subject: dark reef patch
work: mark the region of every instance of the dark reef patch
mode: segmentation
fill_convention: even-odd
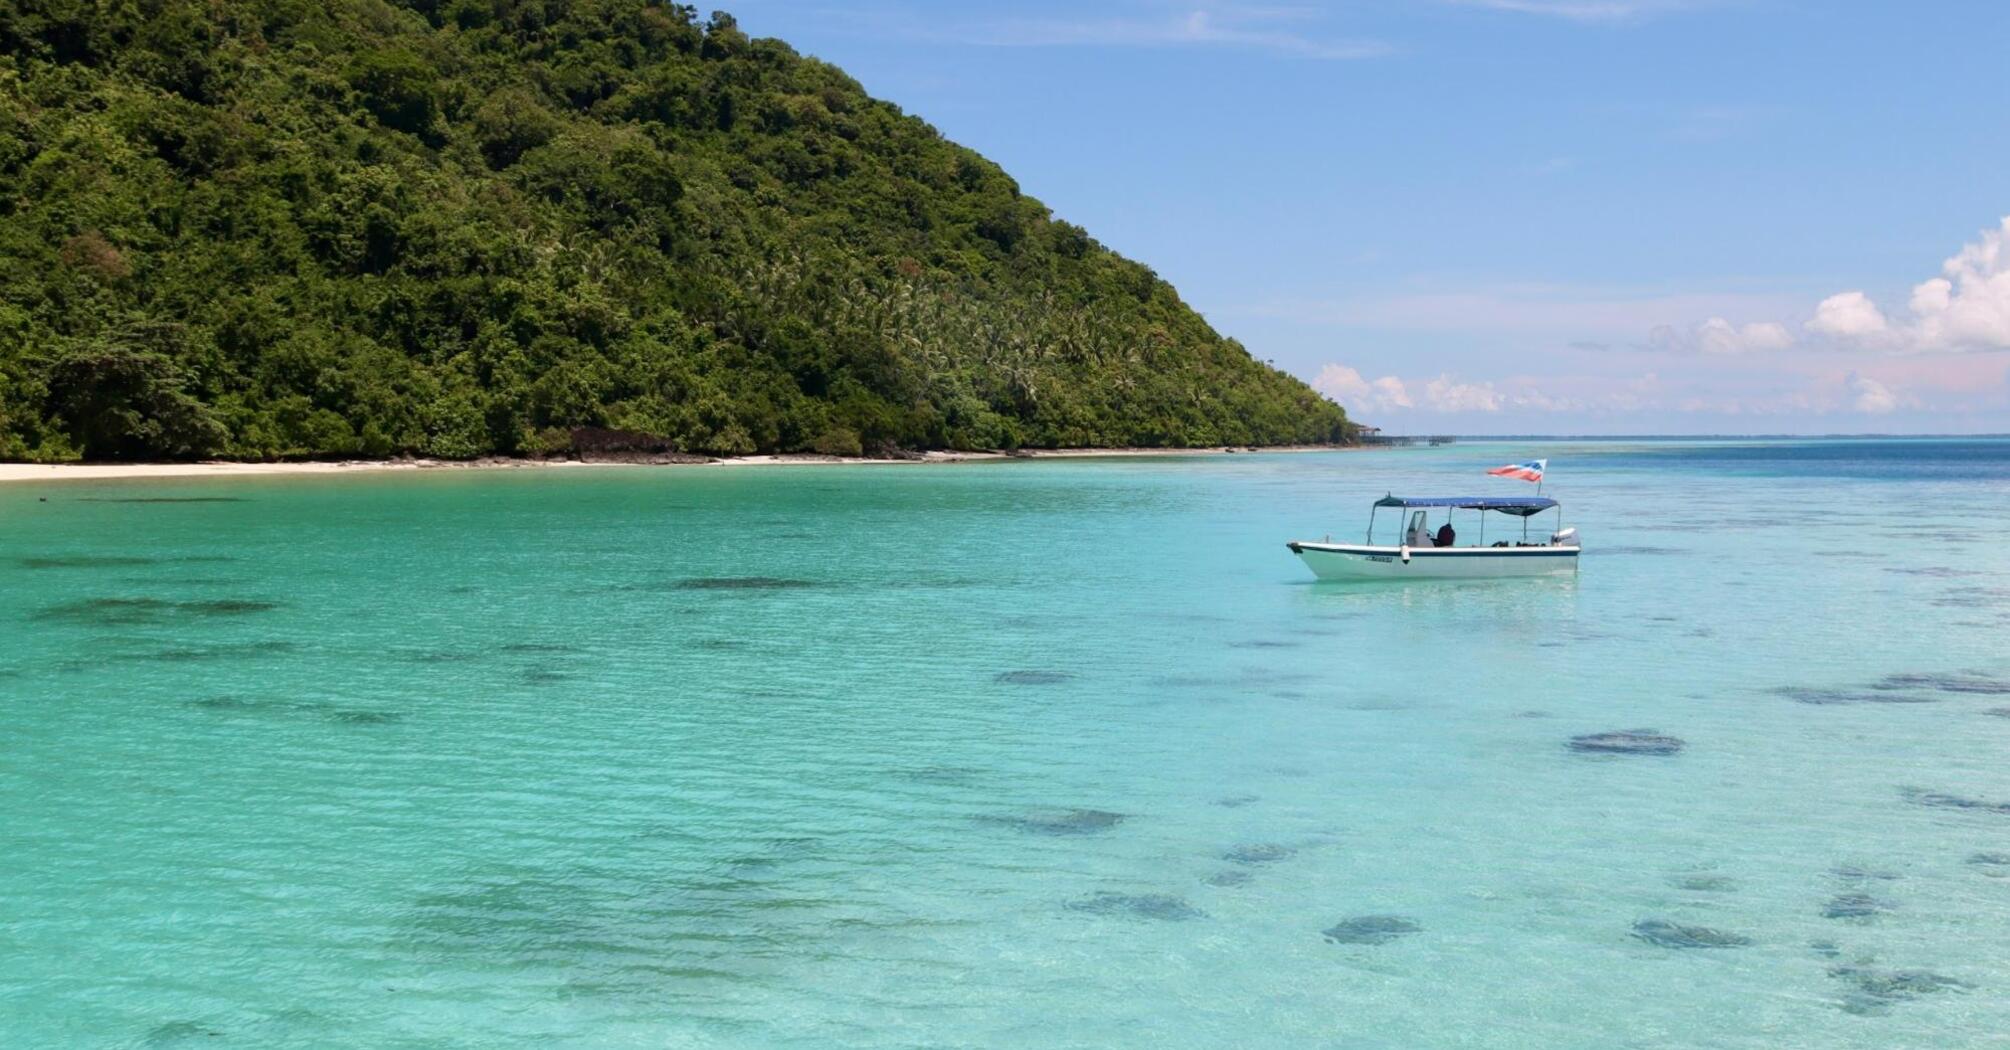
[[[326,703],[276,700],[247,699],[242,697],[223,695],[188,701],[188,707],[224,715],[292,717],[318,717],[337,724],[355,726],[382,726],[403,722],[404,716],[399,712],[353,708],[336,708]]]
[[[1872,686],[1879,690],[1928,689],[1950,693],[1988,695],[2010,695],[2010,681],[1977,672],[1954,673],[1916,673],[1888,675]]]
[[[298,706],[275,701],[249,700],[232,696],[213,696],[187,702],[188,706],[211,711],[251,713],[293,709]]]
[[[1883,869],[1871,868],[1853,864],[1844,864],[1832,868],[1830,873],[1837,878],[1849,882],[1888,881],[1896,881],[1903,878],[1903,874]]]
[[[224,1038],[224,1032],[203,1022],[181,1020],[163,1023],[149,1030],[143,1038],[142,1045],[151,1047],[158,1046],[164,1047],[184,1045],[194,1042]]]
[[[1100,892],[1069,902],[1064,906],[1069,910],[1097,915],[1118,916],[1166,921],[1186,921],[1203,918],[1205,914],[1182,898],[1167,893],[1127,894],[1111,892]]]
[[[1239,845],[1224,852],[1221,859],[1240,864],[1266,864],[1288,859],[1296,854],[1296,850],[1292,847],[1271,843],[1260,843]]]
[[[1989,607],[1999,605],[2010,599],[2010,588],[1975,586],[1949,588],[1943,595],[1929,600],[1929,604],[1937,607],[1969,609]]]
[[[1987,876],[1996,878],[2010,877],[2010,853],[1978,852],[1971,855],[1965,859],[1965,863],[1978,868]]]
[[[986,815],[975,818],[981,822],[999,824],[1030,833],[1057,836],[1088,835],[1107,831],[1116,827],[1126,819],[1125,815],[1102,810],[1057,808],[1053,809],[1037,809],[1011,815]]]
[[[1321,932],[1329,943],[1364,945],[1382,945],[1422,931],[1422,925],[1413,919],[1392,915],[1366,915],[1348,918]]]
[[[1072,672],[1051,670],[1037,670],[1029,669],[1002,672],[994,676],[994,681],[1005,684],[1026,685],[1048,685],[1059,684],[1071,681],[1076,677]]]
[[[1975,986],[1961,980],[1924,970],[1893,970],[1862,966],[1837,966],[1827,971],[1830,976],[1846,983],[1850,989],[1842,1008],[1851,1013],[1868,1014],[1882,1013],[1893,1004],[1940,992],[1969,990]]]
[[[274,610],[280,607],[280,603],[271,601],[238,599],[220,599],[216,600],[185,601],[174,604],[178,610],[196,615],[211,616],[233,616]]]
[[[327,712],[327,717],[332,721],[349,725],[369,726],[394,724],[403,720],[403,715],[397,712],[361,709],[340,709]]]
[[[1675,887],[1684,891],[1718,893],[1738,890],[1738,882],[1727,876],[1711,874],[1691,874],[1678,877],[1674,881]]]
[[[760,576],[742,577],[707,577],[689,578],[677,581],[673,587],[682,590],[719,591],[767,591],[816,588],[823,585],[818,582],[800,579]]]
[[[499,647],[500,652],[514,654],[574,654],[585,652],[582,648],[574,645],[554,643],[509,643]]]
[[[1660,734],[1656,729],[1632,729],[1574,736],[1566,744],[1570,750],[1582,753],[1638,755],[1672,755],[1678,753],[1687,745],[1677,737]]]
[[[1243,641],[1230,642],[1228,647],[1239,649],[1281,649],[1301,647],[1302,643],[1294,641],[1276,640],[1249,640]]]
[[[1887,567],[1884,571],[1892,574],[1918,576],[1932,578],[1959,578],[1986,575],[1979,570],[1964,569],[1942,566],[1929,566],[1927,567]]]
[[[1633,923],[1631,936],[1660,947],[1675,949],[1711,949],[1749,946],[1753,941],[1746,936],[1703,926],[1680,924],[1665,920],[1651,919]]]
[[[1803,704],[1833,706],[1856,704],[1915,704],[1936,702],[1938,698],[1875,688],[1866,689],[1784,686],[1768,690],[1774,695],[1782,696]]]
[[[1879,915],[1895,909],[1895,905],[1890,902],[1861,893],[1837,894],[1827,902],[1822,911],[1823,918],[1864,922],[1872,921]]]
[[[1222,797],[1217,799],[1212,804],[1227,808],[1239,808],[1261,801],[1259,796],[1248,794]]]
[[[1982,714],[1995,717],[2010,718],[2010,707],[2000,707],[1996,708],[1985,709]]]
[[[1939,808],[1988,812],[2010,816],[2010,802],[1993,802],[1916,788],[1901,788],[1901,796],[1906,800],[1917,804]]]
[[[187,647],[158,650],[139,655],[130,659],[178,663],[251,658],[295,652],[300,648],[297,643],[281,640],[268,640],[251,642],[200,647]]]
[[[554,684],[572,680],[573,675],[563,671],[551,668],[535,667],[523,670],[520,675],[520,680],[528,684],[539,685]]]
[[[1243,886],[1252,881],[1253,877],[1250,872],[1242,870],[1225,870],[1211,875],[1204,880],[1207,885],[1218,887],[1229,888]]]
[[[239,599],[227,599],[180,601],[152,598],[93,598],[49,606],[30,614],[32,620],[83,624],[94,626],[141,626],[197,618],[218,618],[242,616],[275,610],[281,607],[279,602]]]

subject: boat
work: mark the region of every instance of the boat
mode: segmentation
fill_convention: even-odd
[[[1397,497],[1389,494],[1373,503],[1366,540],[1359,544],[1293,540],[1286,545],[1322,580],[1524,577],[1576,572],[1581,548],[1576,528],[1563,528],[1561,505],[1547,497]],[[1375,541],[1376,515],[1391,507],[1407,514],[1396,545],[1378,545]],[[1518,532],[1488,541],[1485,522],[1491,512],[1522,519]],[[1530,538],[1529,527],[1532,517],[1553,509],[1556,513],[1555,527],[1546,537]],[[1474,510],[1477,519],[1470,542],[1451,526],[1452,511]],[[1430,530],[1431,512],[1444,511],[1441,533]],[[1451,539],[1451,545],[1439,545],[1440,537]]]

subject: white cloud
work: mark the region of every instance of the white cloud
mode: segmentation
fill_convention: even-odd
[[[1867,340],[1884,337],[1890,326],[1882,311],[1862,291],[1849,291],[1830,296],[1817,305],[1815,316],[1805,325],[1811,331],[1848,340]]]
[[[1978,241],[1966,245],[1942,264],[1942,275],[1915,285],[1908,303],[1908,316],[1894,322],[1862,291],[1843,292],[1822,301],[1806,328],[1843,344],[1861,348],[1917,352],[1996,350],[2010,349],[2010,216],[2004,217],[1996,228],[1985,230]]]
[[[1915,317],[1916,338],[1922,349],[2010,348],[2010,216],[2005,216],[1997,228],[1985,231],[1980,241],[1969,244],[1942,265],[1942,276],[1916,286],[1909,306]]]
[[[1311,382],[1314,389],[1330,397],[1352,412],[1414,408],[1414,403],[1401,379],[1392,374],[1368,381],[1354,368],[1329,362]]]
[[[1889,414],[1899,407],[1900,401],[1890,388],[1880,382],[1853,372],[1847,377],[1846,387],[1852,398],[1852,406],[1855,411],[1868,414]]]
[[[1497,412],[1502,408],[1503,398],[1491,383],[1472,384],[1459,382],[1448,375],[1441,375],[1425,385],[1425,396],[1428,404],[1436,412]]]
[[[1739,327],[1720,317],[1713,317],[1701,324],[1685,329],[1670,325],[1660,325],[1650,332],[1647,345],[1652,349],[1674,352],[1687,352],[1725,355],[1786,349],[1793,344],[1793,337],[1784,325],[1774,322],[1752,322]]]
[[[1328,362],[1310,382],[1315,389],[1337,401],[1357,416],[1385,415],[1413,410],[1444,414],[1471,413],[1498,413],[1509,409],[1545,412],[1581,411],[1592,404],[1581,398],[1551,396],[1519,378],[1504,380],[1501,386],[1492,381],[1466,382],[1448,373],[1426,380],[1406,380],[1391,374],[1370,380],[1353,367]],[[1651,376],[1633,383],[1651,385],[1657,381]],[[1636,399],[1629,393],[1624,396],[1629,402]]]

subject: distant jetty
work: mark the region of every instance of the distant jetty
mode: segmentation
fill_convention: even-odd
[[[1358,429],[1358,440],[1360,444],[1370,447],[1404,447],[1422,444],[1434,447],[1454,443],[1455,437],[1447,435],[1385,435],[1378,427],[1364,426]]]

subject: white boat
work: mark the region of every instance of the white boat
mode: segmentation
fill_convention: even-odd
[[[1330,541],[1291,541],[1286,545],[1322,580],[1523,577],[1576,572],[1581,548],[1575,528],[1562,528],[1560,503],[1550,498],[1446,497],[1405,498],[1388,495],[1373,504],[1367,537],[1362,544],[1335,543]],[[1409,512],[1398,545],[1376,545],[1374,533],[1377,513],[1387,507]],[[1520,529],[1489,541],[1484,530],[1489,512],[1520,518]],[[1528,527],[1533,516],[1551,510],[1557,511],[1554,531],[1531,540]],[[1454,510],[1476,511],[1469,543],[1450,523]],[[1430,513],[1441,508],[1445,514],[1439,532],[1430,530]]]

